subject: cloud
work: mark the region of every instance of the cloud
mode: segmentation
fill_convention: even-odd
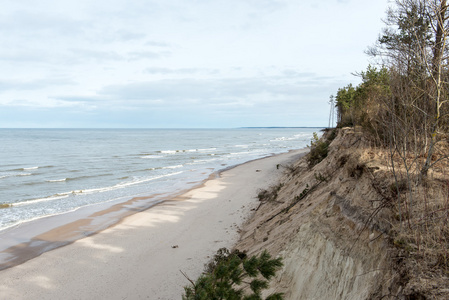
[[[145,34],[141,33],[137,33],[130,31],[125,30],[121,29],[123,30],[117,30],[116,33],[117,39],[121,41],[128,41],[144,39],[146,36]]]
[[[41,51],[34,49],[35,50],[27,49],[16,49],[18,50],[10,49],[0,49],[0,60],[6,62],[21,63],[36,62],[40,62],[45,61],[50,58],[50,54],[47,52]]]
[[[63,85],[74,85],[75,82],[68,79],[59,78],[55,79],[40,79],[27,81],[13,80],[0,80],[0,93],[11,90],[23,91],[24,90],[36,90],[56,85],[58,86]]]
[[[44,123],[54,111],[53,118],[69,122],[77,126],[79,118],[70,119],[71,111],[82,112],[93,116],[89,124],[111,121],[114,114],[114,127],[123,124],[119,113],[126,112],[122,120],[145,122],[146,115],[166,125],[165,119],[183,120],[201,125],[206,127],[220,118],[225,126],[227,118],[234,123],[260,119],[259,124],[268,118],[277,118],[280,124],[289,118],[291,123],[302,124],[326,109],[323,125],[327,123],[327,104],[330,94],[352,81],[350,73],[364,68],[367,60],[362,51],[376,38],[378,32],[373,21],[383,10],[380,3],[364,3],[353,0],[326,0],[322,2],[305,2],[289,0],[233,0],[227,1],[99,0],[58,1],[54,0],[5,0],[0,13],[0,63],[0,106],[17,112],[28,107],[37,111],[48,109],[39,119]],[[313,3],[320,3],[319,7],[313,8]]]
[[[287,69],[283,71],[282,74],[288,77],[292,77],[307,78],[313,78],[317,75],[315,73],[309,72],[302,72],[292,69]]]
[[[256,9],[261,10],[272,12],[286,7],[287,5],[287,1],[269,0],[244,0],[244,2],[246,2]]]
[[[65,58],[66,62],[76,63],[94,61],[98,62],[109,61],[118,61],[123,60],[126,58],[115,51],[103,50],[84,49],[80,48],[73,48],[69,50],[69,54]]]
[[[145,73],[153,74],[172,75],[196,74],[200,73],[204,73],[210,75],[219,73],[219,69],[214,69],[192,68],[179,68],[175,69],[169,68],[153,67],[152,67],[145,69]]]
[[[282,77],[257,77],[255,78],[195,79],[190,78],[170,79],[139,82],[135,83],[111,85],[105,87],[98,91],[98,96],[103,99],[128,101],[133,100],[151,101],[160,100],[169,105],[172,103],[203,104],[211,105],[212,104],[225,105],[231,103],[251,103],[267,101],[278,100],[288,101],[309,96],[315,93],[317,89],[330,85],[335,86],[335,79],[325,80],[316,80],[315,77],[306,78],[298,81],[296,78]]]
[[[30,9],[19,9],[3,17],[0,22],[0,32],[16,38],[25,38],[29,40],[38,40],[44,38],[59,37],[64,36],[73,38],[74,37],[83,34],[85,29],[89,27],[88,23],[82,20],[78,20],[72,16],[53,13],[42,11],[41,12],[33,11],[31,7]]]
[[[149,41],[144,44],[146,46],[163,47],[171,47],[171,45],[167,43],[154,41]]]
[[[156,59],[169,56],[171,55],[171,52],[169,51],[158,51],[160,52],[154,51],[136,51],[132,52],[129,52],[127,55],[128,59],[131,60],[153,59]]]

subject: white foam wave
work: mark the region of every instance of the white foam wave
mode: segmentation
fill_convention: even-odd
[[[82,190],[74,191],[70,192],[73,194],[89,194],[105,192],[111,191],[128,187],[134,185],[155,180],[166,177],[168,177],[176,175],[183,173],[183,171],[179,171],[179,172],[172,173],[163,175],[155,176],[148,178],[139,179],[131,181],[123,182],[117,184],[113,186],[99,188]]]
[[[49,182],[63,182],[67,180],[67,178],[63,178],[63,179],[48,180],[46,181]]]
[[[33,174],[31,173],[8,173],[4,175],[2,175],[1,174],[0,179],[4,178],[13,177],[26,176],[30,176]]]
[[[165,154],[170,154],[183,153],[200,152],[200,153],[209,152],[217,150],[216,148],[204,148],[200,149],[192,149],[174,150],[166,150],[158,151],[158,153]]]
[[[237,155],[241,155],[245,154],[245,155],[249,153],[247,152],[232,152],[228,155],[233,156]]]
[[[11,203],[11,206],[22,206],[36,204],[36,203],[52,201],[61,199],[66,198],[69,196],[69,193],[64,193],[60,194],[56,194],[52,196],[41,198],[25,201],[15,203]]]
[[[39,168],[40,167],[37,166],[33,167],[23,168],[23,170],[34,170]]]
[[[159,151],[159,153],[166,154],[175,154],[180,151],[174,150],[161,150],[163,151]]]
[[[158,159],[163,158],[163,156],[157,155],[144,155],[146,156],[142,156],[139,158],[146,159]]]
[[[277,138],[276,138],[272,140],[270,140],[270,142],[283,141],[288,141],[298,139],[295,137],[279,137]]]
[[[56,194],[48,197],[41,198],[24,201],[10,204],[14,207],[19,206],[25,206],[43,202],[55,201],[61,199],[66,198],[72,195],[72,196],[98,193],[111,191],[128,187],[134,185],[143,183],[155,180],[166,177],[177,175],[183,173],[183,171],[178,171],[180,172],[176,172],[168,174],[146,178],[125,182],[120,183],[113,186],[107,187],[98,188],[82,190],[77,190],[69,192]]]
[[[174,169],[181,168],[184,166],[182,165],[173,165],[175,166],[170,166],[164,167],[161,169]]]
[[[217,148],[205,148],[203,149],[195,149],[183,150],[183,152],[200,152],[198,153],[211,152],[217,150]]]
[[[209,162],[209,160],[195,160],[192,162],[186,164],[188,165],[203,164]]]
[[[198,149],[199,152],[208,152],[217,150],[217,148],[209,148],[205,149]]]

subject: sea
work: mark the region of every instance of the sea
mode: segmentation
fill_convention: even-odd
[[[319,133],[322,128],[237,128],[235,129],[0,129],[0,231],[34,220],[75,211],[84,207],[105,203],[125,202],[135,197],[142,197],[154,195],[170,195],[189,189],[208,178],[213,173],[248,161],[305,147],[310,144],[313,132]]]

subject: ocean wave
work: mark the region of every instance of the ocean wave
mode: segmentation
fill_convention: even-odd
[[[63,182],[67,181],[67,178],[62,178],[64,179],[58,179],[50,180],[46,180],[46,182]]]
[[[152,171],[159,170],[174,169],[181,168],[184,166],[182,165],[172,165],[174,166],[169,166],[161,167],[163,166],[157,167],[151,167],[149,168],[136,170],[136,172]]]
[[[244,155],[242,154],[246,155],[250,152],[246,151],[244,152],[233,152],[229,153],[228,157],[229,156]]]
[[[145,154],[147,155],[145,155],[140,157],[140,158],[145,159],[159,159],[164,157],[160,155]]]
[[[63,199],[72,196],[86,195],[90,194],[106,192],[124,188],[134,185],[143,183],[159,179],[166,177],[178,175],[184,172],[182,171],[172,173],[158,176],[154,176],[149,178],[135,179],[131,181],[122,182],[112,186],[106,187],[97,188],[81,190],[74,190],[69,192],[59,193],[46,197],[28,200],[12,203],[8,207],[26,206],[44,202],[48,202]]]
[[[68,177],[64,179],[48,180],[46,181],[49,182],[68,181],[72,181],[81,180],[92,178],[96,178],[106,176],[110,176],[114,174],[112,173],[103,173],[105,174],[88,175],[84,175],[76,177]]]
[[[74,195],[83,194],[89,194],[105,192],[111,191],[128,187],[130,186],[148,182],[166,177],[174,176],[183,173],[183,171],[178,171],[180,172],[176,172],[163,175],[155,176],[147,178],[135,179],[131,181],[128,181],[122,182],[112,186],[97,188],[71,191],[70,193]]]
[[[8,173],[0,175],[0,179],[2,179],[12,177],[13,177],[30,176],[34,174],[30,173],[26,173],[20,172],[22,173]]]
[[[210,163],[214,161],[216,161],[220,158],[212,158],[208,159],[198,159],[191,161],[193,162],[186,163],[186,165],[192,165],[205,164]]]
[[[22,168],[22,170],[34,170],[40,168],[37,166],[33,167]]]
[[[21,174],[12,175],[15,176],[30,176],[33,174],[31,173],[19,173]]]
[[[165,154],[169,154],[186,153],[198,152],[200,153],[209,152],[217,150],[217,148],[201,148],[197,149],[189,149],[171,150],[167,150],[155,151],[158,153]]]
[[[47,150],[46,159],[36,158],[31,151],[30,156],[16,157],[12,146],[10,152],[5,153],[5,160],[0,168],[0,188],[4,194],[2,203],[18,201],[20,208],[12,208],[11,212],[18,215],[20,219],[28,219],[40,214],[48,214],[53,212],[105,201],[118,197],[126,197],[130,195],[158,193],[162,190],[176,189],[186,181],[193,181],[204,176],[224,165],[233,165],[271,153],[281,152],[285,149],[305,146],[305,140],[309,141],[312,134],[310,130],[303,134],[300,130],[296,131],[290,130],[282,131],[263,130],[197,131],[176,130],[172,136],[169,131],[134,131],[129,134],[113,131],[90,131],[96,142],[85,148],[84,131],[75,132],[69,131],[70,136],[66,139],[67,131],[59,132],[64,139]],[[47,146],[48,141],[45,137],[37,141]],[[293,140],[269,142],[281,137]],[[21,137],[17,142],[28,142]],[[4,217],[0,222],[11,220]],[[121,147],[110,147],[116,143]],[[257,152],[252,152],[256,149],[262,149]]]
[[[310,138],[310,134],[308,133],[303,133],[299,134],[296,134],[291,137],[278,137],[274,139],[270,140],[270,142],[285,141],[289,141],[301,139],[301,138],[305,138],[309,139]]]
[[[198,152],[208,152],[217,150],[217,148],[209,148],[205,149],[198,149]]]
[[[48,166],[41,166],[23,167],[8,169],[3,170],[6,172],[13,172],[28,171],[40,169],[47,168],[52,168],[55,166],[51,165],[46,165]]]
[[[181,168],[184,166],[182,165],[173,165],[175,166],[170,166],[162,167],[162,169],[174,169]]]
[[[157,151],[157,153],[166,154],[175,154],[179,152],[179,150],[163,150],[161,151]]]
[[[269,141],[271,142],[284,141],[288,141],[298,139],[294,137],[279,137],[277,138],[276,138],[272,140]]]
[[[54,195],[42,198],[33,199],[29,200],[21,201],[22,202],[11,203],[12,208],[13,207],[20,206],[30,205],[43,202],[53,201],[61,199],[66,198],[69,196],[69,193],[59,193]]]

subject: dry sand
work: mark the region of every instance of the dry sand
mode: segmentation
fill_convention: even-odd
[[[194,189],[174,200],[165,202],[145,211],[129,216],[120,223],[97,234],[79,240],[69,245],[45,253],[20,265],[0,271],[0,299],[181,299],[183,287],[189,283],[180,270],[194,280],[201,274],[204,265],[221,246],[231,248],[239,239],[239,228],[251,214],[251,210],[258,206],[257,191],[276,183],[283,172],[283,168],[277,168],[277,164],[288,165],[308,150],[298,150],[250,162],[226,171],[218,178],[207,181],[202,187]]]

